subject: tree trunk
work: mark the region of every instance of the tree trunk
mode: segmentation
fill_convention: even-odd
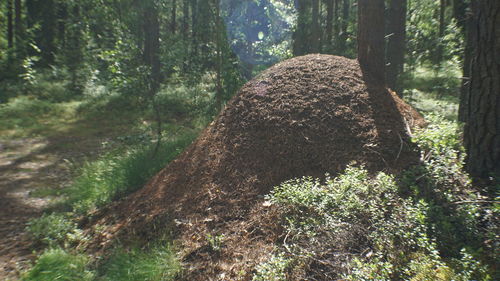
[[[467,169],[473,177],[485,178],[495,175],[500,175],[500,59],[500,25],[500,0],[477,0],[472,3],[473,21],[472,26],[475,31],[472,39],[473,45],[473,59],[471,65],[471,77],[467,107],[467,120],[464,130],[464,141],[468,156],[466,162]]]
[[[297,13],[298,13],[297,26],[295,31],[293,35],[293,53],[296,57],[308,53],[307,42],[307,5],[309,0],[298,0]]]
[[[389,34],[389,38],[387,46],[387,64],[386,72],[387,86],[397,92],[401,96],[403,90],[401,86],[399,77],[403,72],[404,68],[404,64],[406,41],[406,24],[407,4],[407,0],[391,0],[390,5],[388,18],[387,33]]]
[[[191,2],[191,25],[192,35],[191,33],[192,39],[192,54],[191,59],[196,58],[198,55],[198,44],[197,33],[197,29],[198,23],[197,25],[198,9],[198,5],[197,0],[190,0]]]
[[[332,50],[332,43],[333,27],[334,7],[334,2],[337,0],[327,0],[327,7],[326,28],[326,43],[325,41],[326,50],[327,50],[329,54]]]
[[[13,24],[13,9],[12,0],[7,0],[7,35],[8,47],[9,49],[13,48],[14,37]]]
[[[176,0],[172,0],[171,20],[171,33],[174,34],[176,33],[177,26],[176,21],[177,20],[176,18],[177,10],[176,12],[177,6],[177,2]]]
[[[385,30],[384,11],[385,7],[384,0],[358,0],[358,60],[365,76],[374,82],[383,85],[385,84]]]
[[[443,40],[445,32],[445,16],[446,4],[446,0],[440,0],[439,21],[439,40],[436,51],[437,52],[436,57],[436,63],[435,61],[436,66],[440,65],[442,63],[443,59]]]
[[[473,23],[473,16],[469,13],[465,21],[465,30],[466,34],[465,39],[464,58],[463,67],[463,74],[460,92],[460,103],[458,115],[458,120],[462,122],[467,122],[468,114],[469,90],[470,84],[471,68],[473,41],[475,36],[474,32]]]
[[[20,56],[24,55],[24,44],[23,42],[25,38],[24,37],[24,27],[22,19],[22,4],[21,0],[15,0],[15,16],[14,25],[15,33],[14,37],[16,49]]]
[[[219,1],[217,0],[215,4],[216,14],[215,13],[216,19],[216,27],[215,25],[216,33],[216,50],[217,54],[216,73],[216,100],[217,112],[221,111],[223,104],[223,99],[222,76],[222,26],[220,8]]]
[[[66,46],[65,36],[66,32],[66,21],[68,20],[68,16],[67,7],[65,2],[60,2],[56,5],[58,6],[58,11],[57,16],[58,20],[57,37],[60,45],[63,50]]]
[[[311,43],[311,52],[315,53],[319,53],[320,51],[320,34],[319,11],[319,0],[312,0],[312,22]]]
[[[341,31],[339,35],[338,45],[340,54],[345,55],[346,50],[347,36],[347,31],[349,22],[350,6],[350,0],[343,0],[342,14],[342,18]]]
[[[184,0],[183,5],[183,12],[182,29],[183,37],[185,41],[187,41],[189,30],[189,5],[188,0]]]
[[[159,26],[158,12],[155,6],[151,3],[146,4],[144,12],[144,21],[143,25],[144,31],[144,58],[145,62],[151,69],[151,91],[155,93],[159,88],[161,81],[159,50],[160,45],[159,38],[160,37]]]

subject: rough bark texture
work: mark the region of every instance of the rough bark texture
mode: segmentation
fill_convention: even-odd
[[[399,82],[399,76],[403,73],[406,42],[405,43],[406,35],[406,24],[407,4],[407,0],[391,0],[390,5],[388,19],[387,32],[389,36],[389,40],[387,46],[387,63],[386,74],[387,86],[397,92],[401,97],[402,93],[402,89]]]
[[[458,116],[459,121],[466,122],[468,117],[468,108],[470,80],[471,70],[472,54],[472,50],[474,43],[473,41],[475,36],[474,34],[473,21],[472,13],[468,13],[465,24],[465,31],[466,35],[465,40],[466,40],[465,44],[464,55],[463,72],[462,83],[460,93],[461,94],[460,101]]]
[[[384,13],[385,5],[384,0],[358,0],[358,59],[364,74],[369,76],[378,83],[385,84],[385,28]]]
[[[471,77],[467,105],[467,121],[464,134],[464,139],[468,157],[465,164],[472,176],[483,178],[500,174],[500,0],[482,0],[473,2],[473,22],[472,26],[474,37],[473,59],[471,65]]]

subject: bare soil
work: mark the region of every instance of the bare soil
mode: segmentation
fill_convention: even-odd
[[[250,280],[254,266],[269,257],[275,245],[284,235],[279,224],[275,207],[266,204],[264,197],[274,186],[285,180],[306,175],[321,177],[327,172],[334,176],[351,164],[363,165],[371,172],[383,171],[394,174],[418,161],[418,155],[412,148],[408,138],[410,128],[424,123],[423,117],[384,87],[364,76],[355,60],[326,55],[309,55],[288,60],[272,67],[244,86],[218,117],[187,150],[158,174],[142,189],[122,201],[96,214],[88,224],[90,233],[94,224],[107,225],[106,231],[97,232],[93,250],[104,250],[119,236],[122,242],[131,237],[142,237],[147,240],[166,228],[173,229],[176,240],[183,250],[182,257],[187,266],[185,280]],[[214,249],[209,237],[220,237],[221,249]]]

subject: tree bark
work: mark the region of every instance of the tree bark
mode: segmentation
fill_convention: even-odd
[[[436,51],[437,52],[436,56],[436,60],[435,64],[438,65],[442,64],[443,58],[443,42],[442,42],[445,32],[445,19],[446,1],[444,0],[440,0],[439,21],[439,40]]]
[[[7,0],[7,35],[8,47],[9,49],[13,48],[14,44],[14,39],[13,20],[13,9],[12,0]]]
[[[381,85],[385,85],[385,28],[384,11],[385,7],[384,0],[358,0],[358,59],[362,70],[365,77]]]
[[[151,68],[151,91],[155,93],[159,88],[161,81],[160,63],[159,52],[160,43],[159,39],[160,35],[159,26],[158,12],[156,8],[152,3],[147,3],[144,9],[144,20],[143,24],[144,36],[144,60],[146,64]]]
[[[474,41],[475,34],[473,26],[473,17],[471,13],[469,13],[465,21],[465,34],[466,32],[465,41],[464,55],[463,70],[462,68],[463,74],[460,92],[460,103],[458,115],[458,120],[462,122],[467,122],[468,115],[470,78],[471,74],[472,52]]]
[[[500,0],[475,0],[472,7],[473,15],[472,26],[474,30],[472,40],[473,44],[473,57],[471,65],[471,76],[467,106],[467,120],[464,130],[464,141],[468,156],[466,160],[466,168],[473,177],[486,178],[495,175],[500,175],[500,24]]]
[[[335,0],[327,0],[327,7],[326,28],[326,39],[325,46],[327,51],[330,52],[332,51],[332,46],[333,26],[334,8],[334,4]]]
[[[297,9],[298,16],[296,29],[293,35],[293,55],[298,56],[308,53],[308,49],[306,44],[308,35],[307,28],[307,10],[308,0],[298,0]]]
[[[386,72],[387,86],[397,92],[401,96],[403,90],[399,81],[400,76],[404,70],[404,63],[406,43],[406,24],[407,4],[407,0],[391,0],[390,5],[388,19],[387,32],[389,36],[387,47],[387,64]]]
[[[15,36],[14,34],[15,45],[18,52],[23,53],[24,47],[23,40],[24,42],[24,27],[22,19],[22,4],[21,0],[15,0],[15,18],[14,22]]]
[[[319,0],[312,0],[312,18],[311,47],[311,51],[314,53],[318,53],[320,50],[320,34],[319,11]]]
[[[345,55],[347,42],[347,31],[349,22],[350,6],[350,0],[343,0],[342,14],[341,29],[339,36],[338,45],[338,47],[340,54]]]

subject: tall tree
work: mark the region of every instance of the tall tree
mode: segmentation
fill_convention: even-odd
[[[466,103],[467,107],[467,116],[464,131],[464,140],[467,153],[466,167],[471,174],[476,177],[488,177],[494,174],[500,175],[500,59],[500,24],[500,0],[474,0],[472,6],[473,17],[472,24],[473,31],[472,36],[473,47],[469,91]]]
[[[312,0],[312,16],[311,37],[311,52],[316,53],[320,52],[320,40],[321,34],[319,18],[319,0]]]
[[[327,52],[331,52],[332,50],[332,46],[333,28],[334,8],[334,4],[337,0],[326,0],[327,11],[326,24],[326,40],[325,44]]]
[[[439,19],[439,31],[438,35],[439,41],[436,50],[436,59],[435,63],[437,67],[438,66],[442,63],[443,59],[443,52],[444,48],[443,44],[443,40],[445,33],[445,26],[446,28],[445,22],[446,2],[446,0],[440,0]]]
[[[15,18],[14,23],[15,37],[14,35],[16,51],[18,52],[18,55],[23,56],[25,48],[24,43],[25,38],[23,37],[25,36],[23,19],[22,14],[23,14],[22,9],[23,11],[22,1],[20,0],[15,0],[14,4],[15,6]]]
[[[156,92],[159,88],[161,82],[161,78],[160,49],[160,40],[159,17],[157,8],[152,1],[145,1],[143,11],[143,21],[144,41],[144,45],[143,56],[145,64],[150,67],[151,74],[150,79],[151,83],[150,90],[154,95]]]
[[[171,18],[171,33],[174,34],[176,33],[177,25],[177,21],[176,17],[177,13],[177,2],[176,0],[172,0]]]
[[[402,90],[399,77],[403,72],[404,68],[404,64],[406,41],[406,24],[407,4],[407,0],[391,0],[388,15],[387,33],[389,37],[387,47],[387,67],[386,72],[387,86],[395,91],[400,95],[402,94]]]
[[[8,47],[9,49],[13,48],[14,44],[13,45],[14,39],[13,20],[13,9],[12,0],[7,0],[7,33]]]
[[[187,41],[189,29],[189,4],[188,0],[184,0],[183,3],[183,9],[182,28],[182,32],[184,40]]]
[[[348,28],[350,17],[350,0],[343,0],[342,11],[342,19],[340,28],[340,32],[338,42],[338,49],[340,54],[345,55],[348,36]],[[336,0],[339,1],[341,0]]]
[[[293,35],[293,54],[296,56],[307,54],[309,50],[307,41],[309,36],[308,35],[308,8],[310,3],[309,0],[297,0],[297,12],[298,16],[297,21],[297,26],[295,31]]]
[[[385,18],[384,13],[385,5],[384,0],[358,0],[358,59],[363,72],[368,75],[370,79],[375,79],[377,83],[385,84]]]

